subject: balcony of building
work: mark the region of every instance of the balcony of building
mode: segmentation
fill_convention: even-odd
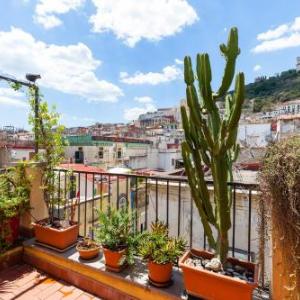
[[[98,257],[90,261],[81,260],[74,245],[63,252],[59,252],[36,242],[32,235],[32,222],[47,217],[47,212],[40,187],[40,180],[39,167],[29,170],[34,173],[30,201],[33,209],[21,218],[21,232],[26,236],[18,246],[6,252],[0,259],[1,269],[7,268],[0,273],[0,299],[121,299],[195,299],[186,294],[181,270],[176,264],[173,268],[172,280],[167,288],[155,288],[148,280],[147,263],[143,262],[139,257],[135,257],[135,265],[126,268],[120,273],[114,273],[107,270],[104,263],[104,258],[101,251]],[[186,176],[155,176],[98,172],[94,171],[72,171],[71,177],[68,168],[55,170],[56,194],[57,200],[52,207],[52,212],[55,217],[62,219],[68,215],[74,199],[76,199],[75,220],[80,224],[79,233],[79,239],[88,235],[94,238],[94,231],[98,223],[97,213],[95,209],[104,210],[109,206],[119,208],[126,206],[136,214],[134,230],[138,233],[149,229],[151,223],[159,219],[166,223],[172,236],[183,236],[187,241],[188,248],[209,248],[208,243],[195,206],[192,200]],[[230,184],[232,192],[232,226],[230,232],[230,256],[247,261],[255,262],[259,261],[259,238],[258,234],[257,211],[258,188],[256,184],[234,182]],[[269,281],[272,267],[271,258],[266,252],[261,285]],[[268,290],[266,286],[257,288],[253,295],[253,299],[269,299]],[[210,192],[213,197],[213,182],[207,182],[211,186]],[[69,187],[69,181],[73,182],[71,191]]]

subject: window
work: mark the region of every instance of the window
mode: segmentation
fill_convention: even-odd
[[[118,148],[117,155],[118,160],[119,159],[122,158],[122,148]]]
[[[103,159],[104,155],[104,151],[103,147],[100,147],[99,150],[98,155],[99,159]]]
[[[75,151],[75,163],[81,163],[81,165],[84,161],[84,153],[81,146],[80,148],[79,146],[78,151]]]

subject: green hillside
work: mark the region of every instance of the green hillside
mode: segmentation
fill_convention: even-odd
[[[283,102],[291,100],[298,98],[300,99],[300,72],[298,72],[294,69],[285,71],[278,75],[267,78],[262,76],[259,81],[246,85],[246,99],[245,108],[253,109],[254,112],[265,111],[270,110],[276,103]]]

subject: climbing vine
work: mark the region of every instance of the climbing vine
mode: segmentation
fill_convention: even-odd
[[[44,101],[42,95],[38,94],[39,101],[38,102],[38,114],[36,118],[35,113],[35,103],[37,88],[34,86],[29,89],[29,102],[31,110],[29,116],[29,123],[33,128],[33,132],[35,132],[35,140],[41,149],[35,156],[35,161],[40,162],[42,170],[42,185],[41,187],[44,191],[44,198],[49,211],[50,221],[51,223],[53,221],[52,210],[53,202],[55,198],[56,186],[56,176],[54,170],[60,163],[63,159],[64,149],[63,150],[64,142],[62,136],[65,127],[59,124],[59,114],[55,111],[55,107],[49,108],[48,103]]]

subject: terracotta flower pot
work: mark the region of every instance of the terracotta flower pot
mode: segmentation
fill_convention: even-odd
[[[66,228],[62,228],[58,229],[48,226],[44,226],[38,223],[34,223],[35,237],[38,242],[51,246],[60,250],[63,250],[76,243],[79,232],[79,224],[74,222],[72,225]]]
[[[98,256],[100,251],[100,246],[96,246],[95,244],[95,248],[87,249],[83,249],[78,245],[77,244],[76,249],[79,253],[80,258],[86,260],[92,259]]]
[[[151,282],[164,285],[165,284],[169,284],[170,280],[171,280],[172,270],[172,264],[171,262],[166,264],[158,264],[154,262],[150,261],[149,260],[148,266],[149,278]]]
[[[126,248],[118,251],[113,251],[107,248],[103,247],[103,251],[105,259],[105,264],[107,268],[108,269],[115,272],[119,272],[123,269],[122,260],[126,252]]]
[[[18,238],[19,236],[20,220],[19,216],[15,216],[6,220],[3,224],[6,233],[7,230],[7,235],[5,238],[6,242],[10,244],[14,244]]]
[[[258,284],[258,265],[253,263],[245,262],[233,258],[229,258],[228,261],[234,265],[238,265],[250,270],[254,273],[254,282],[250,282],[236,278],[191,266],[186,264],[185,261],[193,254],[199,257],[202,257],[206,259],[210,259],[214,256],[212,253],[205,251],[200,251],[192,249],[192,250],[185,253],[179,260],[179,265],[183,272],[184,282],[187,293],[192,296],[199,297],[209,300],[248,300],[252,299],[252,293]]]

